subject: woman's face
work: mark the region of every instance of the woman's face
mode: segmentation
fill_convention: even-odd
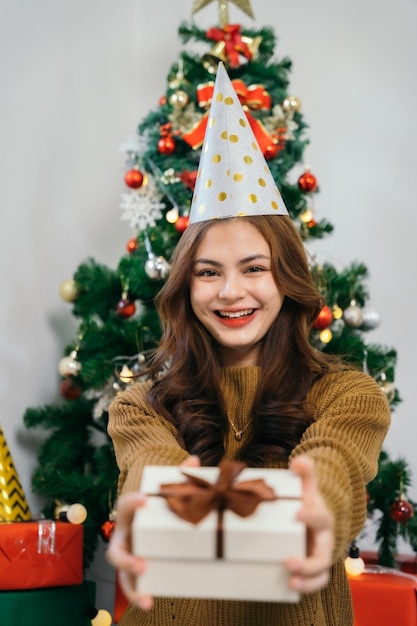
[[[268,244],[256,227],[242,219],[236,218],[231,220],[214,222],[204,235],[195,256],[190,287],[191,306],[197,318],[221,346],[224,366],[256,365],[260,342],[268,330],[281,309],[284,298],[275,283],[271,268],[271,252]]]

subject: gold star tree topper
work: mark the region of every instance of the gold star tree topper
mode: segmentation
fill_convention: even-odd
[[[219,7],[219,11],[220,23],[223,26],[229,23],[228,16],[228,6],[229,0],[222,0],[218,0]],[[230,0],[232,2],[251,18],[254,19],[254,13],[253,13],[250,0]],[[192,11],[192,15],[193,15],[203,8],[215,0],[194,0]]]

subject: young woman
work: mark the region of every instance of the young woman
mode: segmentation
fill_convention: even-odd
[[[173,256],[170,274],[156,301],[164,333],[151,365],[148,382],[139,382],[115,399],[110,411],[109,429],[120,469],[120,492],[115,530],[108,551],[108,560],[119,570],[121,586],[131,603],[119,626],[324,626],[351,626],[353,622],[351,599],[343,562],[349,542],[359,534],[366,517],[366,485],[376,474],[379,453],[390,422],[389,406],[383,392],[371,377],[315,350],[309,342],[309,331],[323,303],[314,286],[301,239],[287,215],[260,215],[194,222],[186,229]],[[142,573],[147,564],[130,553],[130,527],[135,509],[145,501],[138,491],[144,465],[217,465],[223,458],[245,461],[249,466],[284,468],[289,467],[303,479],[303,501],[298,518],[307,525],[309,541],[306,559],[289,559],[286,565],[290,574],[289,585],[302,593],[300,603],[241,602],[143,597],[134,591],[134,578]]]

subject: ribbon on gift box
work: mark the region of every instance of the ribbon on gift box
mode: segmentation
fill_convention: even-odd
[[[181,518],[193,524],[197,524],[208,515],[211,511],[216,510],[218,514],[216,534],[216,558],[223,559],[223,516],[226,509],[230,510],[242,517],[249,517],[261,502],[274,501],[278,498],[273,489],[262,479],[256,479],[234,482],[246,465],[243,463],[225,460],[219,466],[219,472],[216,482],[212,483],[185,471],[181,473],[187,478],[186,482],[162,484],[157,495],[163,497],[171,511]]]
[[[56,526],[55,521],[51,520],[38,520],[38,546],[37,550],[38,554],[55,554]]]

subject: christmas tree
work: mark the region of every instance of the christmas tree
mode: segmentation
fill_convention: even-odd
[[[115,395],[138,379],[160,336],[160,327],[153,301],[169,272],[169,260],[177,242],[186,228],[218,61],[224,63],[290,214],[308,248],[308,242],[332,233],[332,224],[320,215],[315,202],[319,189],[318,179],[304,159],[308,141],[308,127],[300,100],[290,89],[291,60],[276,56],[276,37],[271,28],[249,29],[229,21],[229,2],[219,1],[219,23],[206,30],[200,29],[196,21],[181,24],[178,31],[185,48],[167,71],[166,90],[156,107],[140,123],[135,137],[125,142],[126,168],[121,203],[121,216],[132,228],[117,268],[109,268],[90,258],[80,264],[72,278],[61,283],[62,299],[72,304],[72,312],[78,323],[78,331],[59,363],[61,404],[26,410],[24,421],[27,427],[47,429],[48,435],[39,452],[39,463],[32,480],[34,491],[45,498],[44,514],[50,518],[62,507],[79,501],[88,509],[85,525],[85,566],[90,564],[101,538],[108,540],[113,526],[112,509],[116,494],[118,473],[112,444],[107,434],[108,407]],[[401,400],[394,384],[396,350],[367,343],[366,332],[379,325],[379,313],[368,308],[367,267],[357,262],[339,271],[329,263],[317,264],[312,258],[311,269],[326,302],[311,332],[311,341],[319,350],[341,355],[360,366],[377,380],[393,407]],[[390,503],[400,500],[409,479],[405,465],[400,478],[384,492]],[[382,552],[392,558],[399,523],[391,517],[392,525],[380,535],[390,548]],[[387,510],[387,499],[382,505],[374,488],[370,485],[370,511]],[[250,0],[233,0],[233,4],[253,18]],[[195,15],[213,0],[195,0],[191,14]]]

